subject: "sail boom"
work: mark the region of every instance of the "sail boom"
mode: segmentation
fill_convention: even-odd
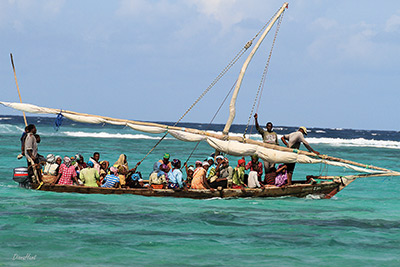
[[[242,155],[249,155],[259,147],[279,152],[286,152],[285,156],[279,158],[269,159],[273,162],[280,162],[318,163],[337,162],[352,165],[367,169],[388,172],[394,172],[390,170],[382,168],[324,155],[317,155],[310,152],[279,146],[237,136],[227,136],[222,134],[191,128],[172,126],[156,123],[119,119],[65,110],[51,108],[41,107],[35,105],[23,103],[13,103],[0,101],[0,104],[11,108],[30,113],[43,114],[61,114],[67,118],[78,122],[94,124],[106,123],[116,125],[127,126],[135,130],[150,133],[163,133],[167,132],[179,140],[192,142],[206,140],[209,144],[218,142],[210,142],[213,138],[222,142],[229,142],[233,141],[240,144],[249,146],[243,150],[249,150]],[[235,155],[241,152],[235,152],[228,147],[222,148],[211,145],[212,147],[229,154]],[[302,156],[307,157],[308,162],[293,160],[293,155],[296,155],[296,159]],[[266,154],[260,153],[260,157],[268,161],[269,160]],[[319,162],[310,162],[314,158],[318,158]],[[219,143],[226,147],[226,144]],[[256,148],[250,148],[251,145]]]

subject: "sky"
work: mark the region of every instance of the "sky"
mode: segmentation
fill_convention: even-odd
[[[23,102],[43,106],[125,119],[152,121],[177,121],[242,48],[268,21],[284,2],[272,0],[169,0],[71,1],[57,0],[0,0],[0,101],[19,102],[10,58],[12,52]],[[400,1],[339,1],[299,0],[290,2],[277,36],[258,109],[260,124],[271,120],[274,125],[385,130],[400,130],[399,80],[400,44]],[[276,30],[274,26],[255,56],[245,75],[237,103],[236,124],[247,124]],[[236,80],[249,49],[234,66],[188,114],[183,121],[209,123]],[[228,100],[215,119],[215,123],[225,123],[229,115]],[[1,106],[0,115],[20,115],[20,112]]]

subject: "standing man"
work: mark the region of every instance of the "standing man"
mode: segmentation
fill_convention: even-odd
[[[37,131],[35,125],[31,124],[27,126],[27,133],[24,144],[24,152],[26,159],[27,157],[28,169],[28,174],[29,176],[32,180],[32,182],[37,182],[37,183],[41,182],[40,167],[38,155],[38,151],[37,142],[35,135]],[[33,179],[31,178],[34,177]]]
[[[282,136],[281,140],[288,148],[299,149],[301,143],[311,152],[315,153],[315,154],[319,155],[320,153],[312,149],[311,147],[305,139],[303,135],[307,135],[307,129],[303,126],[298,129],[298,131]],[[287,166],[288,182],[287,184],[290,185],[292,184],[292,177],[295,166],[295,163],[287,163],[286,166]]]
[[[273,131],[273,124],[269,121],[266,125],[267,131],[260,127],[258,121],[258,115],[257,112],[254,116],[255,120],[255,125],[258,132],[262,135],[263,141],[265,143],[271,144],[279,146],[277,134]],[[271,170],[271,168],[275,166],[275,163],[271,163],[266,161],[264,161],[264,165],[265,175],[267,175]]]

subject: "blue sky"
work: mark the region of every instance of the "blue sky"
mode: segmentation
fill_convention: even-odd
[[[8,53],[13,53],[23,101],[37,105],[128,119],[158,121],[176,121],[212,81],[241,48],[270,18],[284,1],[266,0],[232,1],[224,0],[149,1],[139,0],[105,1],[38,1],[0,0],[0,81],[1,101],[18,102],[18,96]],[[399,66],[400,58],[400,1],[307,1],[289,1],[289,8],[285,13],[273,53],[259,111],[260,122],[272,121],[276,125],[320,127],[400,130],[400,123],[396,115],[400,113]],[[238,112],[234,123],[246,123],[248,118],[267,58],[275,29],[274,27],[247,71],[238,100]],[[244,56],[183,121],[208,123],[235,81],[245,57]],[[228,116],[228,102],[216,118],[216,122],[225,123]],[[8,108],[0,107],[0,114],[21,114]]]

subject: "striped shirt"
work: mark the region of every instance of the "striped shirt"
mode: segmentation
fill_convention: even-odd
[[[108,175],[104,178],[105,182],[102,186],[103,187],[107,188],[111,188],[115,186],[119,181],[119,177],[118,177],[113,174],[110,174]]]

